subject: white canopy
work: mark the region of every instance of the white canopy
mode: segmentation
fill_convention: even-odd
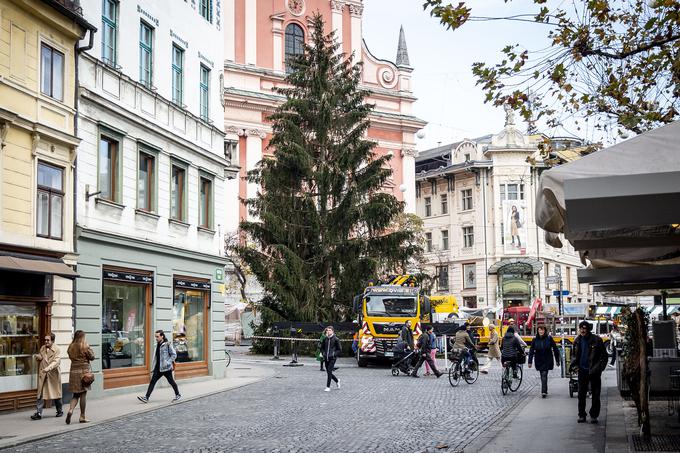
[[[654,264],[680,263],[680,203],[680,121],[678,121],[544,172],[541,177],[536,208],[536,223],[546,231],[546,240],[553,246],[562,247],[558,234],[562,233],[580,252],[584,262],[587,257],[594,268]]]

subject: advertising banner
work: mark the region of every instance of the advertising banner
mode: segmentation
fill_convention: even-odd
[[[503,219],[504,252],[508,254],[515,254],[524,255],[526,252],[526,246],[528,233],[527,222],[527,209],[525,200],[506,200],[502,201]]]

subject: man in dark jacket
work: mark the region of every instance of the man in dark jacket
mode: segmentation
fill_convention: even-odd
[[[337,377],[333,374],[335,362],[341,352],[341,347],[339,339],[335,335],[333,326],[328,326],[325,331],[326,336],[321,343],[320,353],[322,354],[327,374],[327,385],[325,389],[326,392],[330,391],[331,381],[334,381],[339,389],[340,385]]]
[[[443,373],[439,372],[434,361],[431,356],[430,335],[433,331],[432,326],[428,326],[425,332],[420,337],[418,341],[419,354],[419,360],[412,373],[412,377],[418,378],[417,372],[424,362],[427,362],[430,367],[434,372],[438,379]]]
[[[579,325],[579,336],[575,339],[570,368],[572,370],[578,370],[578,423],[584,423],[586,420],[586,404],[587,394],[589,386],[592,394],[592,403],[590,411],[591,423],[597,424],[600,408],[601,374],[607,366],[608,356],[603,342],[601,338],[591,333],[592,325],[586,321],[582,321]]]
[[[398,339],[398,343],[404,343],[404,350],[407,351],[412,350],[414,346],[414,342],[413,333],[411,329],[412,324],[410,320],[407,320],[401,330]]]

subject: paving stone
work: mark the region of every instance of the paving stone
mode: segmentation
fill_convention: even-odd
[[[343,388],[324,393],[326,375],[313,366],[290,368],[274,364],[278,376],[245,387],[127,417],[15,447],[6,451],[25,452],[48,451],[52,453],[77,451],[156,452],[278,452],[282,453],[327,451],[364,452],[368,451],[423,452],[459,451],[530,394],[535,394],[539,373],[525,369],[525,378],[519,392],[502,395],[500,387],[500,369],[492,370],[489,375],[481,375],[476,383],[470,385],[462,381],[456,389],[450,386],[447,378],[391,376],[389,368],[357,368],[351,360],[345,359],[337,373]],[[448,445],[447,449],[436,449],[439,444]],[[95,420],[97,414],[87,414]]]

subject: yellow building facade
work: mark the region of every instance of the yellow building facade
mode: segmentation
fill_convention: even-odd
[[[83,19],[77,1],[0,0],[0,393],[0,410],[14,410],[35,404],[37,380],[37,364],[32,354],[38,350],[46,335],[53,331],[64,358],[71,339],[72,327],[73,279],[76,274],[71,266],[76,264],[73,236],[74,220],[73,190],[78,139],[76,133],[77,54],[96,30]],[[63,359],[61,368],[63,383],[67,382],[69,364]]]

